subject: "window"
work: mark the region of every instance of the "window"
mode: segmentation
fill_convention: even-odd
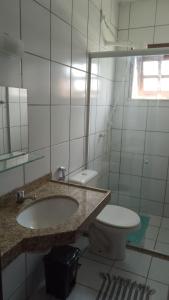
[[[143,57],[139,57],[135,58],[133,74],[133,75],[132,98],[139,99],[169,99],[169,55],[163,56]]]

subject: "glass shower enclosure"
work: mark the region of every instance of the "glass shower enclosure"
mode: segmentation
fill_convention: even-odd
[[[87,161],[88,167],[97,170],[99,174],[98,179],[98,187],[109,188],[112,192],[111,204],[123,206],[139,213],[141,220],[141,229],[128,237],[128,245],[162,253],[169,256],[169,151],[169,48],[156,48],[139,50],[90,53],[89,63],[88,102],[89,106],[88,123],[88,149]]]

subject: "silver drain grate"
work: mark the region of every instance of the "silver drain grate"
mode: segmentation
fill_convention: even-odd
[[[133,280],[123,278],[119,276],[109,275],[111,274],[105,273],[99,273],[102,278],[102,283],[96,299],[97,300],[148,300],[153,299],[153,295],[155,294],[155,290],[151,289],[149,286],[137,283],[136,281],[131,281]]]

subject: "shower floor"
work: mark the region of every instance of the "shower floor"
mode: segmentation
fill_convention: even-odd
[[[132,243],[130,241],[129,245],[133,245],[133,246],[150,250],[154,250],[159,252],[162,254],[169,255],[169,218],[162,217],[153,215],[148,215],[147,213],[147,216],[151,218],[150,219],[149,224],[145,233],[144,239],[138,244]]]

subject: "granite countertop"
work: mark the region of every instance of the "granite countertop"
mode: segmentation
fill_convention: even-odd
[[[52,228],[42,229],[30,229],[23,227],[17,223],[16,218],[20,211],[30,204],[30,200],[25,200],[24,204],[18,204],[17,205],[14,192],[6,196],[0,198],[0,245],[1,251],[2,269],[21,253],[29,251],[43,251],[55,245],[59,245],[74,242],[79,231],[93,219],[102,209],[110,199],[110,192],[103,190],[90,188],[48,180],[32,185],[32,187],[26,188],[25,191],[33,195],[35,192],[37,197],[33,202],[45,197],[57,195],[64,195],[72,197],[77,201],[79,205],[77,210],[67,221]]]

